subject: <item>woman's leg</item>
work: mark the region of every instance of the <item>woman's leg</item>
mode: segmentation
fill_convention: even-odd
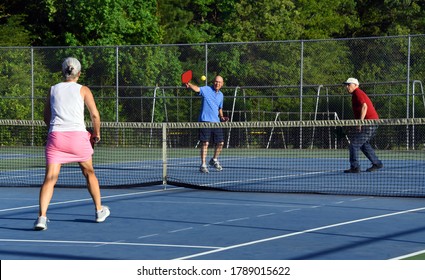
[[[53,196],[54,188],[55,185],[58,179],[61,167],[61,164],[47,164],[46,168],[44,181],[42,186],[41,187],[39,197],[39,216],[43,216],[46,217],[48,207]]]
[[[100,188],[99,185],[98,180],[95,174],[92,162],[92,159],[88,160],[89,161],[79,163],[81,169],[83,174],[86,179],[87,185],[88,190],[91,196],[97,212],[102,209],[101,200]]]

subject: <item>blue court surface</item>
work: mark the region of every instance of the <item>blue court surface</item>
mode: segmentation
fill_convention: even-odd
[[[111,188],[102,190],[103,203],[111,208],[112,215],[103,223],[95,223],[93,206],[87,190],[77,188],[57,188],[48,212],[49,223],[47,231],[33,231],[32,226],[37,216],[39,188],[31,187],[0,188],[0,259],[5,260],[382,260],[395,259],[425,250],[425,199],[418,198],[272,193],[216,191],[191,189],[172,186],[156,186],[133,188]]]

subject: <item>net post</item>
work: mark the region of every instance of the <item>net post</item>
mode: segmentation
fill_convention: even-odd
[[[412,83],[412,118],[415,118],[415,96],[416,94],[415,89],[415,85],[416,83],[419,84],[422,97],[423,97],[424,109],[425,107],[425,99],[423,87],[422,82],[419,80],[414,80]],[[412,140],[411,138],[412,146],[412,150],[415,150],[415,125],[412,125]]]
[[[235,109],[236,101],[238,90],[241,87],[237,86],[236,86],[233,99],[232,111],[231,112],[230,122],[234,121],[233,120],[234,114]],[[231,135],[231,128],[229,128],[228,133],[228,138],[226,148],[229,148],[230,139]]]
[[[153,103],[152,108],[151,123],[154,123],[155,107],[156,103],[157,91],[159,88],[157,84],[154,89]],[[149,147],[151,147],[151,144],[153,135],[153,131],[151,128],[150,138]]]
[[[318,110],[320,95],[321,87],[322,89],[323,85],[319,85],[317,91],[316,100],[314,116],[314,121],[318,120],[317,119]],[[313,127],[312,130],[312,139],[310,147],[310,149],[313,149],[314,145],[315,127]]]
[[[167,181],[167,127],[166,123],[162,123],[162,162],[163,168],[162,182],[164,186],[164,189],[166,189]]]

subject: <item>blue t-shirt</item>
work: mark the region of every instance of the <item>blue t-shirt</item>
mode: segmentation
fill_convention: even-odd
[[[221,91],[215,92],[214,88],[210,86],[204,86],[200,88],[200,92],[199,94],[202,98],[202,102],[201,111],[198,120],[200,122],[220,122],[218,110],[223,108],[223,94]]]

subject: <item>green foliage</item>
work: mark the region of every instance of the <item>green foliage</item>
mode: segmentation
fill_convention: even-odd
[[[416,34],[425,33],[425,22],[424,17],[425,3],[421,0],[382,0],[378,1],[358,0],[356,8],[358,15],[359,13],[360,24],[359,28],[353,31],[354,36],[358,37],[369,36],[376,36]]]
[[[315,95],[320,85],[338,84],[349,76],[356,76],[362,81],[401,82],[409,71],[411,80],[422,80],[425,74],[425,56],[422,40],[412,40],[410,69],[407,68],[408,37],[352,40],[301,40],[425,33],[424,0],[383,0],[379,1],[353,0],[181,0],[120,0],[4,0],[0,6],[0,46],[66,46],[57,48],[0,49],[0,118],[40,119],[46,93],[51,85],[61,80],[60,64],[67,55],[77,57],[84,66],[80,82],[89,86],[94,93],[103,121],[151,121],[151,115],[158,122],[174,119],[185,121],[196,119],[197,110],[192,111],[192,106],[199,106],[199,100],[187,102],[188,92],[183,89],[169,90],[163,86],[180,87],[180,72],[191,68],[195,73],[194,82],[199,82],[199,74],[206,74],[209,79],[218,74],[224,77],[225,85],[234,87],[224,92],[230,96],[240,87],[244,87],[243,94],[253,102],[247,103],[241,97],[235,101],[235,109],[256,110],[298,111],[301,105],[306,110],[315,110]],[[400,115],[407,101],[400,96],[389,100],[378,96],[376,105],[385,116]],[[331,97],[327,104],[333,112],[348,106],[339,89],[330,89]],[[371,87],[365,89],[377,95],[407,92],[406,85]],[[240,42],[255,41],[247,44],[214,44],[214,42]],[[270,85],[277,86],[271,90],[257,88]],[[299,84],[304,85],[301,101]],[[181,43],[181,45],[153,45]],[[303,63],[301,80],[301,58]]]
[[[298,38],[301,33],[301,29],[297,25],[293,23],[291,15],[295,7],[294,2],[287,0],[262,0],[258,1],[242,0],[235,3],[235,12],[230,15],[228,19],[224,24],[223,33],[222,37],[223,41],[253,41],[276,40],[282,40]]]
[[[189,9],[191,0],[176,1],[172,0],[158,0],[158,10],[157,12],[161,27],[164,31],[164,35],[162,39],[162,43],[172,44],[179,43],[192,43],[208,41],[208,35],[195,24],[193,24],[194,15],[194,11]]]
[[[5,0],[0,9],[0,45],[38,45],[42,46],[61,45],[136,45],[140,44],[224,42],[317,39],[333,38],[416,34],[425,33],[424,0],[383,0],[379,1],[359,0],[283,0],[185,0],[181,1],[167,0],[123,0],[119,1],[107,0]]]
[[[356,1],[352,0],[323,0],[319,1],[315,0],[299,0],[294,2],[296,6],[293,15],[294,23],[299,26],[302,31],[302,33],[299,39],[324,39],[334,37],[350,37],[351,33],[346,33],[347,30],[356,30],[359,26],[359,22],[356,10]]]
[[[159,97],[156,104],[155,119],[156,122],[166,121],[167,117],[165,114],[167,105],[169,101],[164,93],[161,89],[155,89],[156,87],[164,85],[180,85],[180,75],[183,71],[182,66],[179,60],[180,54],[179,48],[173,46],[160,48],[156,46],[145,46],[141,47],[124,47],[120,52],[120,84],[123,88],[120,92],[120,96],[125,97],[123,108],[128,113],[126,121],[151,121],[150,116],[154,113],[150,110],[154,105],[147,106],[147,100],[142,108],[147,109],[142,111],[143,116],[140,116],[140,106],[139,99],[148,96],[153,98],[155,93]]]
[[[42,112],[44,105],[44,101],[47,91],[44,78],[48,79],[50,75],[42,64],[42,60],[37,59],[34,68],[38,69],[40,75],[34,75],[34,81],[31,80],[31,60],[30,49],[0,49],[0,109],[0,118],[5,119],[38,119],[42,118]],[[43,96],[42,106],[39,106],[39,100],[36,99],[37,96]],[[32,108],[35,108],[33,116],[32,114]],[[37,57],[38,54],[33,55]],[[33,81],[34,87],[32,85]]]
[[[30,43],[30,37],[31,35],[25,28],[22,24],[24,20],[24,16],[20,15],[12,15],[7,17],[5,15],[3,19],[4,24],[0,24],[0,46],[28,46]],[[1,20],[1,13],[0,18]]]
[[[123,0],[119,1],[107,0],[94,0],[90,1],[82,0],[17,0],[6,4],[11,12],[27,14],[25,25],[35,37],[32,45],[69,45],[73,46],[82,45],[114,45],[160,43],[162,34],[156,14],[156,1],[150,0]]]
[[[70,1],[66,1],[65,8],[66,12],[65,17],[60,19],[66,27],[66,44],[75,45],[114,45],[137,44],[160,42],[161,35],[155,13],[156,1],[136,0],[123,0],[119,1],[107,0],[95,0],[91,1],[79,0],[74,0]],[[74,30],[81,30],[76,34]],[[53,16],[57,16],[56,12]]]

